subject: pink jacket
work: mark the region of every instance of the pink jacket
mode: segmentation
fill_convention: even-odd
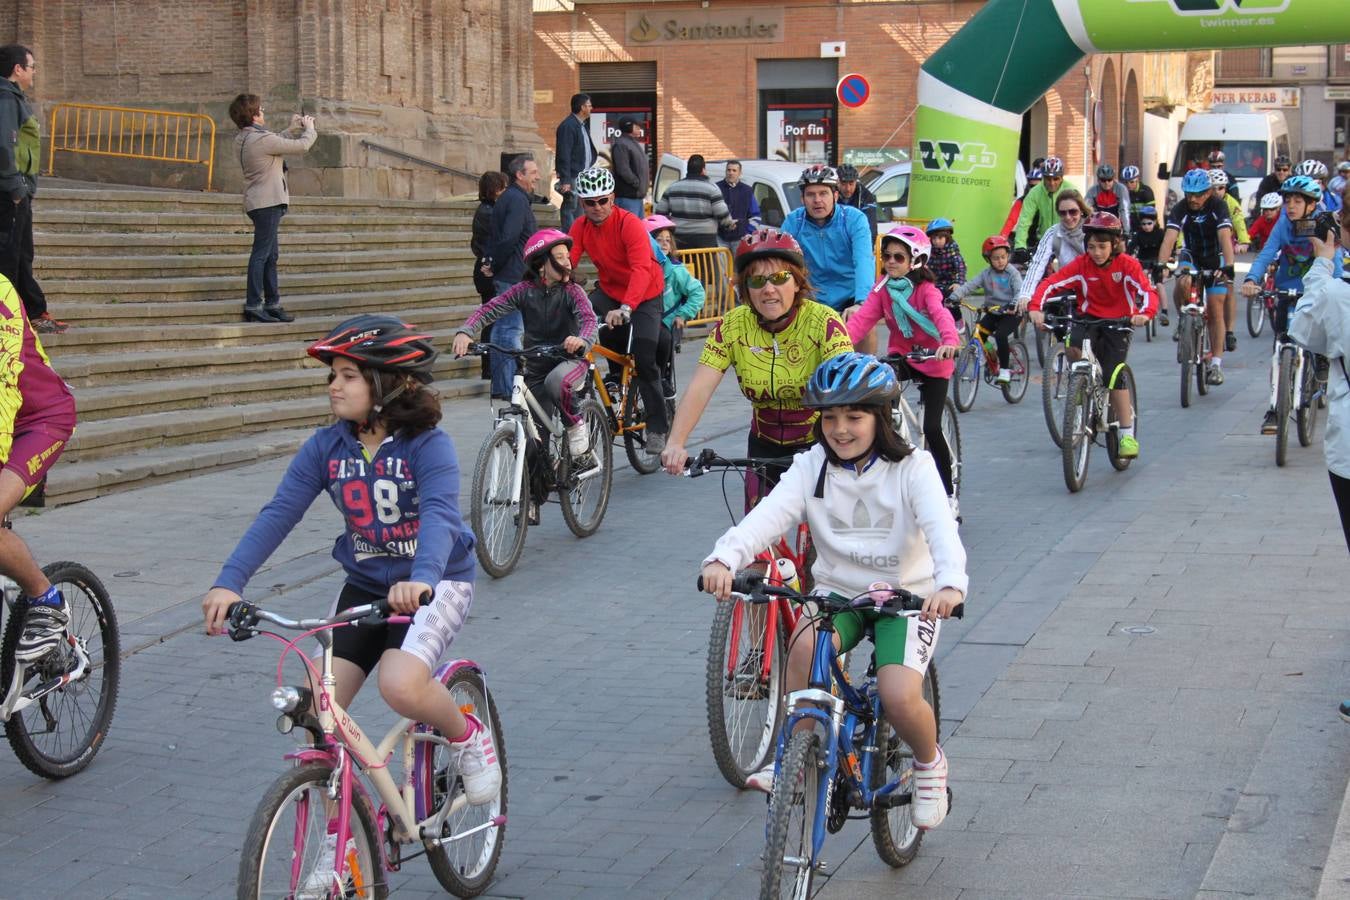
[[[941,293],[934,284],[924,282],[917,285],[910,298],[911,305],[930,319],[938,328],[941,340],[935,340],[916,324],[912,325],[912,337],[906,338],[898,327],[895,319],[891,297],[884,276],[874,287],[858,310],[845,322],[850,339],[856,343],[869,333],[883,315],[890,330],[888,353],[904,353],[916,348],[934,349],[941,345],[959,345],[960,339],[950,311],[943,305]],[[932,377],[949,378],[954,370],[954,360],[933,360],[910,364],[918,371]]]

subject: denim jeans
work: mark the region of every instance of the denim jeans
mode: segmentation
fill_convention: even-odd
[[[514,377],[516,373],[516,362],[514,358],[492,351],[490,355],[491,385],[491,394],[493,398],[506,399],[511,396]],[[523,319],[520,312],[516,311],[496,320],[492,324],[492,343],[515,349],[522,349]],[[504,294],[513,284],[509,282],[494,280],[497,295]]]
[[[574,192],[561,194],[560,211],[560,229],[565,232],[569,231],[571,226],[580,215],[580,202]]]
[[[644,200],[641,198],[625,198],[616,196],[615,203],[618,207],[624,209],[640,218],[644,217]]]
[[[255,226],[254,238],[248,266],[246,298],[246,308],[256,310],[262,306],[275,307],[280,304],[278,285],[277,266],[279,251],[278,233],[281,219],[287,212],[287,206],[284,204],[247,211]]]

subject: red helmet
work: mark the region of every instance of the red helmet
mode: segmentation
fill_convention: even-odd
[[[1117,237],[1121,236],[1123,229],[1119,218],[1109,212],[1095,212],[1082,227],[1085,233],[1095,232],[1100,233],[1106,233]]]
[[[361,367],[383,372],[409,375],[425,383],[432,382],[432,367],[438,353],[432,345],[430,335],[418,331],[395,316],[363,314],[348,319],[337,326],[325,337],[307,348],[309,355],[329,365],[339,356],[349,359]]]
[[[800,244],[790,235],[776,229],[764,227],[759,229],[753,233],[742,238],[738,244],[735,259],[735,269],[738,275],[753,261],[763,258],[782,258],[804,269],[805,263]]]
[[[994,249],[1002,248],[1008,250],[1011,254],[1011,245],[1008,239],[1002,235],[998,234],[989,237],[983,242],[981,250],[983,256],[987,261]]]
[[[536,232],[526,241],[522,254],[527,266],[537,270],[542,264],[543,258],[551,252],[552,248],[560,244],[565,244],[569,249],[574,244],[571,237],[562,231],[551,228],[546,228]]]

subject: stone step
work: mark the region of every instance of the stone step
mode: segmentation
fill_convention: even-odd
[[[76,207],[87,210],[159,210],[167,208],[190,210],[243,212],[243,199],[241,194],[161,189],[93,188],[65,186],[58,180],[43,177],[35,209]],[[425,201],[292,195],[292,205],[325,210],[332,212],[357,214],[374,208],[395,210],[403,214],[439,214],[448,210],[471,213],[477,206],[477,199],[468,195],[444,201]]]
[[[240,317],[241,305],[235,304],[234,321],[202,323],[137,325],[131,324],[74,327],[62,334],[43,335],[43,343],[61,368],[59,361],[73,354],[144,353],[151,348],[171,350],[217,347],[253,347],[259,344],[290,340],[315,340],[344,319],[361,312],[379,311],[402,316],[418,325],[430,328],[443,327],[463,320],[477,304],[477,294],[451,288],[435,287],[373,294],[327,295],[321,309],[313,315],[297,316],[293,323],[244,323]],[[300,309],[304,298],[295,298],[296,310]],[[465,300],[471,295],[474,301],[466,305]],[[286,298],[283,303],[290,305],[293,298]]]
[[[246,270],[249,256],[246,248],[231,248],[232,252],[223,249],[204,254],[110,255],[103,256],[40,254],[35,261],[35,273],[41,282],[92,279],[197,277],[224,274],[239,279]],[[284,253],[283,273],[336,272],[365,272],[380,268],[454,264],[471,265],[473,257],[467,245],[460,247],[418,247],[393,249]]]
[[[105,257],[109,256],[124,257],[180,255],[191,258],[205,258],[217,253],[249,253],[252,242],[252,232],[188,233],[169,232],[140,234],[132,241],[123,233],[39,231],[33,236],[37,250],[35,264],[40,272],[45,256]],[[402,249],[426,249],[467,250],[470,238],[470,229],[414,229],[399,231],[353,232],[292,232],[283,228],[279,235],[283,266],[288,266],[293,255],[310,252],[390,252]]]
[[[56,209],[35,211],[34,231],[115,232],[131,234],[168,232],[253,233],[253,224],[241,213],[182,213],[168,210],[160,212],[107,212]],[[402,230],[427,227],[468,230],[472,222],[471,214],[454,211],[432,217],[374,209],[364,214],[330,214],[298,211],[286,216],[281,231],[354,232]]]

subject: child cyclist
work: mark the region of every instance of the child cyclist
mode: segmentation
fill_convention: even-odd
[[[901,225],[882,237],[881,246],[885,275],[846,323],[849,336],[856,344],[884,317],[889,329],[888,351],[896,355],[915,349],[934,349],[937,359],[899,363],[900,377],[919,382],[924,413],[923,431],[947,494],[953,496],[951,452],[942,433],[941,422],[947,389],[954,366],[952,360],[959,350],[960,340],[954,320],[933,281],[933,276],[926,264],[932,251],[927,236],[916,227]]]
[[[1138,209],[1136,220],[1137,226],[1127,242],[1127,252],[1138,260],[1143,270],[1149,275],[1156,290],[1163,279],[1166,269],[1165,265],[1158,257],[1165,234],[1164,230],[1158,227],[1158,216],[1156,208],[1150,204]],[[1158,317],[1161,325],[1167,326],[1169,322],[1166,306],[1160,303]]]
[[[953,300],[961,300],[978,289],[983,291],[985,303],[990,306],[1005,305],[1015,301],[1022,284],[1021,273],[1009,266],[1011,255],[1011,244],[1003,235],[992,235],[982,244],[982,255],[989,266],[974,278],[953,288],[950,295]],[[1011,381],[1009,337],[1018,325],[1019,314],[1001,313],[994,309],[986,309],[978,325],[993,334],[999,365],[996,383],[1005,384]]]
[[[954,224],[946,218],[937,218],[930,222],[925,231],[932,248],[928,267],[932,273],[937,286],[945,298],[953,286],[967,281],[967,267],[958,244],[954,238]]]
[[[662,372],[663,391],[668,399],[675,396],[673,376],[673,358],[677,343],[676,334],[682,335],[685,321],[695,316],[702,308],[707,297],[704,287],[680,261],[675,243],[676,223],[666,216],[654,215],[643,221],[664,256],[662,262],[665,284],[663,307],[662,329],[658,341],[658,358]]]
[[[922,683],[938,637],[939,625],[964,598],[967,588],[966,555],[929,454],[902,441],[892,425],[891,406],[901,389],[890,366],[869,355],[852,353],[827,360],[817,368],[804,391],[803,404],[822,412],[815,426],[817,444],[796,456],[791,467],[765,499],[719,539],[702,568],[705,589],[721,600],[728,599],[734,572],[749,564],[758,550],[799,521],[807,521],[818,557],[812,568],[817,593],[853,598],[883,583],[925,596],[922,626],[917,618],[881,618],[867,611],[835,618],[835,646],[839,652],[855,647],[867,629],[874,632],[878,685],[886,719],[915,755],[912,821],[924,830],[939,825],[947,813],[946,788],[949,764],[938,743],[933,708],[922,698]],[[786,679],[788,692],[807,687],[815,641],[815,626],[804,616],[791,640]],[[750,787],[772,791],[772,764],[746,781]]]
[[[570,248],[573,242],[570,236],[555,229],[542,229],[526,240],[523,252],[527,270],[523,280],[475,311],[458,330],[451,347],[456,358],[465,355],[473,339],[489,324],[513,312],[521,311],[523,319],[522,347],[528,348],[544,344],[557,344],[575,355],[584,355],[597,339],[598,327],[594,310],[583,290],[571,280]],[[569,360],[526,360],[524,372],[527,386],[547,412],[551,403],[557,406],[567,429],[568,452],[577,460],[589,451],[589,438],[577,407],[576,393],[588,377],[589,365],[584,358]]]
[[[1101,328],[1101,320],[1128,317],[1132,326],[1144,325],[1157,313],[1158,297],[1146,278],[1138,261],[1124,252],[1121,223],[1113,214],[1096,212],[1083,227],[1086,238],[1086,253],[1041,282],[1029,304],[1032,319],[1038,328],[1043,326],[1045,317],[1041,309],[1045,298],[1071,292],[1077,295],[1075,319],[1066,345],[1068,355],[1075,360],[1081,357],[1081,345],[1085,337],[1090,339],[1107,383],[1112,386],[1111,403],[1120,423],[1119,455],[1124,458],[1136,458],[1139,452],[1128,389],[1114,389],[1116,370],[1126,362],[1131,334]]]
[[[427,336],[390,315],[359,315],[342,323],[307,352],[330,366],[328,395],[337,423],[316,430],[293,459],[276,492],[235,548],[202,604],[209,635],[223,631],[228,607],[239,599],[250,578],[284,540],[319,493],[329,494],[345,522],[332,554],[347,573],[333,612],[387,598],[395,613],[414,616],[411,624],[339,628],[332,632],[337,703],[346,708],[378,663],[380,694],[398,715],[428,723],[451,740],[470,803],[488,804],[500,790],[501,774],[493,738],[486,723],[462,711],[432,673],[463,625],[473,599],[475,570],[472,534],[458,510],[459,470],[452,441],[437,425],[441,417],[439,396],[429,388],[436,353]],[[432,604],[420,608],[420,597],[431,592]]]
[[[1260,213],[1249,227],[1248,231],[1251,242],[1251,249],[1258,253],[1262,250],[1280,216],[1283,205],[1283,197],[1276,191],[1267,193],[1260,198]]]

